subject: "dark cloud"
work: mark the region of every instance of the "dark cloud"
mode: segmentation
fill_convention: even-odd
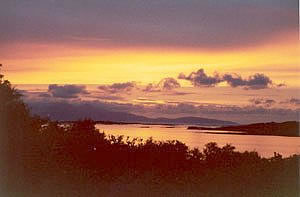
[[[137,86],[135,82],[126,82],[124,83],[115,83],[111,85],[102,85],[98,86],[98,90],[99,89],[107,93],[115,94],[116,93],[127,92],[127,93],[131,91],[132,89],[137,88]]]
[[[300,106],[300,99],[294,98],[293,98],[280,102],[280,104],[288,104],[296,106]]]
[[[53,97],[62,98],[78,98],[80,95],[85,94],[89,94],[87,90],[86,91],[86,86],[82,85],[60,85],[52,84],[48,86],[48,91]]]
[[[257,73],[252,76],[251,76],[247,79],[242,79],[242,77],[238,75],[225,74],[223,77],[223,81],[225,81],[232,87],[243,87],[246,89],[251,89],[256,90],[261,89],[265,89],[271,86],[272,84],[272,80],[268,77],[263,74]]]
[[[243,47],[263,42],[274,35],[293,31],[296,39],[298,35],[298,0],[275,0],[253,1],[238,0],[220,1],[205,0],[199,1],[193,0],[189,1],[175,0],[152,1],[144,0],[103,1],[91,0],[60,0],[45,1],[35,0],[11,0],[1,1],[0,16],[1,33],[0,38],[1,43],[20,42],[33,42],[72,43],[81,45],[85,44],[90,46],[105,47],[110,45],[129,46],[156,46],[179,47],[193,47],[215,49],[222,48]]]
[[[275,103],[276,105],[276,101],[272,99],[258,98],[252,98],[254,99],[250,99],[249,102],[254,105],[259,106],[270,107],[274,105]]]
[[[230,75],[232,74],[226,74],[223,76],[223,80],[224,80],[232,87],[245,86],[247,83],[247,81],[242,79],[241,76],[240,76],[236,74]]]
[[[240,75],[234,74],[226,74],[222,76],[221,76],[217,73],[214,74],[214,76],[208,76],[203,69],[200,69],[196,72],[194,72],[190,73],[187,77],[185,74],[181,73],[179,74],[178,79],[181,79],[189,81],[196,87],[213,87],[217,85],[222,82],[227,82],[230,86],[234,88],[237,87],[244,87],[244,89],[250,89],[254,90],[263,89],[269,88],[273,83],[271,79],[263,74],[257,73],[253,75],[248,77],[248,79],[243,79]]]
[[[168,77],[170,78],[165,78],[161,80],[158,84],[149,83],[143,90],[143,91],[148,92],[157,92],[166,91],[170,91],[177,88],[180,88],[181,86],[180,84],[176,79],[172,78]]]
[[[181,87],[177,80],[173,78],[164,78],[164,79],[160,81],[159,86],[161,86],[163,90],[171,90],[176,88],[180,88]]]
[[[184,75],[186,74],[181,73],[179,74],[178,79],[182,79],[190,81],[195,87],[204,86],[208,87],[212,87],[216,85],[221,82],[222,82],[222,80],[217,73],[215,76],[207,76],[203,69],[199,69],[197,72],[193,72],[191,73],[187,76]]]

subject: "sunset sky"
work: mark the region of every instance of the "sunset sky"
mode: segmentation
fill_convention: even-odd
[[[51,0],[47,1],[31,0],[24,1],[14,0],[5,0],[0,3],[0,25],[1,29],[0,40],[0,58],[5,76],[24,94],[24,98],[33,108],[42,103],[88,103],[98,108],[104,107],[111,110],[122,111],[154,117],[162,116],[166,117],[197,116],[244,122],[294,120],[299,118],[300,94],[299,23],[299,7],[298,0],[230,0],[226,1],[208,0],[204,1],[194,0],[155,0],[151,1],[141,0],[124,0],[120,1],[108,0]]]

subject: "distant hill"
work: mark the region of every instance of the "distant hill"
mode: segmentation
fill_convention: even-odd
[[[168,118],[163,118],[149,119],[150,122],[157,123],[177,124],[186,124],[195,125],[212,126],[220,126],[237,125],[237,123],[230,121],[219,120],[215,119],[211,119],[196,117],[181,117],[179,118],[170,119]]]
[[[197,117],[184,117],[172,119],[170,118],[150,118],[133,114],[126,112],[121,112],[111,111],[104,109],[100,108],[96,108],[91,105],[87,104],[74,105],[66,103],[48,103],[44,103],[38,107],[38,105],[32,106],[32,112],[43,117],[48,117],[53,120],[64,121],[74,121],[79,119],[88,118],[98,121],[114,122],[115,123],[119,122],[126,123],[135,123],[158,124],[188,124],[192,125],[213,126],[219,126],[238,125],[234,122],[214,119],[210,119]]]
[[[277,122],[261,123],[251,124],[247,125],[231,126],[225,126],[217,128],[196,127],[188,127],[188,129],[197,130],[211,130],[230,131],[234,131],[245,132],[243,133],[237,133],[237,134],[258,135],[265,135],[286,136],[299,136],[300,132],[300,127],[299,129],[300,123],[297,121],[287,121],[289,122],[275,123]]]

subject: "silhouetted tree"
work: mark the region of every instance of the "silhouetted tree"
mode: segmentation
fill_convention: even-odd
[[[30,190],[41,191],[37,196],[84,196],[89,195],[102,196],[103,191],[92,193],[89,189],[96,189],[105,185],[132,187],[133,192],[130,196],[139,196],[143,195],[152,196],[201,196],[290,196],[297,194],[298,162],[299,156],[284,158],[276,152],[273,157],[268,159],[260,157],[257,152],[237,152],[234,147],[228,144],[222,147],[213,142],[206,144],[202,151],[196,148],[191,150],[183,143],[176,140],[166,141],[156,141],[151,138],[145,140],[124,138],[124,136],[107,136],[96,129],[94,121],[89,119],[66,123],[55,122],[30,115],[30,111],[21,99],[21,95],[0,73],[0,163],[0,195],[4,183],[8,186],[7,190],[13,191],[17,190],[18,186],[23,185],[23,190],[20,194],[26,193],[30,196]],[[82,189],[83,193],[72,193],[67,182],[74,187],[70,188]],[[125,196],[126,194],[119,192],[120,195]],[[124,180],[128,180],[124,185]]]

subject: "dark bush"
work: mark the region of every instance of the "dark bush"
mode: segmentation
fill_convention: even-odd
[[[295,155],[284,159],[276,152],[272,158],[261,158],[257,152],[241,152],[235,151],[235,147],[228,145],[220,147],[215,143],[208,143],[202,151],[196,148],[190,150],[185,144],[178,141],[155,141],[151,138],[146,140],[125,138],[121,136],[108,136],[98,131],[93,120],[88,119],[67,123],[60,123],[31,116],[29,110],[22,100],[21,96],[1,74],[0,79],[0,128],[1,134],[0,138],[1,164],[0,194],[4,193],[4,196],[136,196],[296,196],[299,188],[299,171],[298,164],[299,156]]]

